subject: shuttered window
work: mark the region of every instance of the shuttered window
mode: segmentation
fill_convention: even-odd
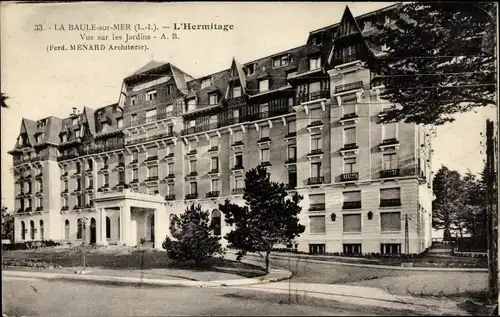
[[[380,216],[381,226],[381,230],[382,232],[401,231],[401,213],[399,212],[388,212],[386,213],[381,213]]]
[[[356,128],[348,128],[344,130],[344,144],[356,144]]]
[[[325,202],[325,195],[323,194],[313,194],[309,195],[309,203],[312,204],[324,204]]]
[[[344,161],[344,172],[347,173],[354,173],[356,169],[355,168],[356,162],[356,158],[345,158]]]
[[[361,214],[351,214],[349,215],[343,215],[343,232],[361,232]]]
[[[383,157],[383,169],[385,170],[396,169],[398,168],[397,155],[396,153],[392,153],[390,154],[384,154]]]
[[[311,122],[321,120],[322,118],[322,110],[319,108],[318,108],[310,111],[310,117],[309,117]]]
[[[265,138],[270,136],[270,133],[269,126],[264,126],[260,127],[261,129],[261,138]]]
[[[310,233],[324,233],[326,232],[325,217],[326,216],[311,216],[310,219]]]
[[[400,199],[400,188],[390,188],[386,189],[381,189],[380,192],[380,198],[381,200],[392,199]]]
[[[349,192],[343,192],[343,201],[346,202],[354,202],[361,201],[361,191],[351,191]]]

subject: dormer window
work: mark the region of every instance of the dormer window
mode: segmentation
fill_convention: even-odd
[[[218,95],[216,94],[212,94],[210,95],[209,96],[209,105],[217,105],[218,103]]]
[[[273,66],[274,68],[281,67],[288,65],[290,61],[290,56],[287,54],[273,59]]]
[[[123,128],[123,118],[119,118],[118,120],[117,118],[117,124],[118,128]]]
[[[211,78],[207,78],[207,79],[202,80],[201,85],[201,89],[203,89],[211,86]]]
[[[242,93],[242,87],[240,86],[236,86],[238,87],[233,87],[232,92],[232,97],[235,98],[240,97]]]
[[[363,30],[366,31],[367,31],[373,28],[372,22],[370,21],[365,21],[364,23]]]
[[[312,35],[312,45],[318,45],[318,46],[322,44],[323,40],[323,32],[322,32]]]
[[[265,80],[260,80],[259,83],[259,92],[269,91],[267,90],[269,90],[269,80],[267,79],[263,79]]]
[[[45,120],[41,120],[37,122],[37,128],[41,128],[46,126],[46,122]]]
[[[133,97],[132,95],[130,99],[131,101],[131,105],[136,105],[137,101],[137,97],[135,94]]]
[[[78,124],[78,118],[73,118],[72,120],[72,124],[73,126]]]
[[[61,142],[66,142],[68,137],[66,133],[62,133],[64,134],[61,134],[60,139],[61,137]]]
[[[102,126],[102,132],[106,133],[108,130],[108,126],[105,122]]]
[[[42,133],[38,134],[36,136],[36,143],[38,143],[42,142],[43,138],[44,138],[44,134]]]
[[[172,93],[172,85],[167,85],[166,87],[166,91],[167,95],[173,94]]]
[[[392,21],[390,17],[389,16],[385,16],[384,25],[390,24]]]
[[[252,75],[255,73],[255,64],[251,64],[246,66],[246,74],[247,76]]]
[[[80,130],[76,130],[75,133],[76,138],[80,138],[81,136],[81,131]]]
[[[310,71],[315,70],[321,68],[321,58],[319,55],[318,57],[314,57],[309,59],[309,69]]]
[[[146,100],[148,101],[152,101],[157,99],[158,95],[156,90],[153,90],[146,93]]]
[[[193,99],[189,99],[186,106],[186,110],[187,112],[192,111],[194,111],[196,108],[196,100],[194,97]]]

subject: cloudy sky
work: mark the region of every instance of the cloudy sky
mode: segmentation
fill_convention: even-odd
[[[390,5],[388,2],[282,3],[121,3],[23,4],[10,4],[3,2],[0,9],[1,37],[1,90],[8,95],[10,108],[2,111],[1,126],[2,130],[1,151],[2,205],[13,207],[12,159],[7,153],[14,145],[23,117],[35,120],[52,115],[60,117],[66,117],[74,106],[82,109],[84,105],[94,108],[117,102],[122,79],[153,59],[172,63],[193,76],[198,77],[230,67],[233,56],[242,63],[304,44],[310,31],[339,22],[347,4],[355,16]],[[435,142],[434,163],[435,171],[442,164],[462,172],[468,171],[477,172],[482,168],[481,140],[486,118],[495,118],[495,109],[481,109],[476,113],[460,114],[455,122],[438,128]],[[156,32],[142,31],[140,35],[158,36],[151,40],[138,40],[134,43],[149,45],[149,51],[47,51],[47,47],[83,43],[79,36],[94,35],[125,35],[120,31],[112,32],[68,31],[67,24],[94,23],[98,25],[127,24],[155,25],[160,29]],[[197,24],[217,23],[235,25],[233,31],[187,31],[179,33],[179,40],[160,40],[162,30],[169,36],[172,30],[160,28],[183,22]],[[103,41],[93,40],[86,43],[117,44],[121,41]],[[35,31],[39,24],[43,25],[44,31]],[[54,30],[63,24],[66,30]]]

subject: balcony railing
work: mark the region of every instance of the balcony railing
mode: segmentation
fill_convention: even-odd
[[[159,179],[158,176],[151,176],[149,177],[145,180],[146,182],[151,181],[157,181]]]
[[[198,172],[197,171],[194,171],[190,172],[187,176],[189,177],[194,176],[198,176]]]
[[[190,151],[186,154],[189,155],[193,155],[197,154],[197,150],[195,149]]]
[[[309,211],[320,211],[325,210],[325,203],[316,203],[314,204],[310,204]]]
[[[130,140],[127,140],[126,144],[129,145],[142,143],[151,141],[159,139],[174,137],[176,136],[175,132],[164,132],[166,133],[161,133],[154,135],[146,137],[139,138]]]
[[[362,205],[361,202],[362,201],[348,201],[343,203],[343,209],[360,209]]]
[[[37,207],[35,211],[42,211],[43,210],[43,206],[38,206],[40,207]]]
[[[216,122],[218,123],[214,123],[206,125],[197,126],[193,127],[189,127],[182,130],[181,133],[182,136],[191,134],[203,132],[219,128],[223,126],[223,123],[221,122]]]
[[[63,206],[61,209],[61,211],[65,211],[69,210],[69,206]]]
[[[350,113],[346,114],[339,120],[343,121],[353,119],[355,119],[359,117],[356,113]]]
[[[349,181],[358,180],[359,176],[359,173],[357,172],[350,172],[352,173],[347,173],[341,174],[341,181]]]
[[[218,150],[218,146],[213,146],[207,151],[212,152],[217,151]]]
[[[388,139],[384,139],[381,144],[382,145],[388,145],[400,143],[399,142],[397,139],[398,138],[390,138]]]
[[[270,161],[264,161],[260,163],[262,164],[260,165],[265,166],[271,166],[272,165]]]
[[[212,174],[219,173],[219,169],[218,168],[214,168],[210,170],[209,173],[210,174]]]
[[[152,156],[148,156],[146,160],[144,161],[153,161],[158,160],[158,155],[154,155]]]
[[[241,165],[236,165],[231,169],[234,170],[238,170],[243,169],[245,168]]]
[[[288,183],[285,185],[285,189],[288,190],[292,190],[296,188],[296,184],[294,183]]]
[[[231,192],[231,194],[235,195],[239,194],[243,194],[244,192],[244,188],[233,188]]]
[[[388,170],[384,170],[380,171],[380,177],[382,178],[395,177],[399,177],[400,175],[400,169],[386,169]]]
[[[316,100],[319,99],[327,98],[331,97],[329,95],[330,92],[327,90],[322,90],[314,92],[313,92],[306,94],[302,94],[298,96],[297,101],[298,104]]]
[[[361,81],[357,81],[355,82],[337,86],[335,88],[335,94],[340,93],[352,90],[359,89],[363,88],[363,82]]]
[[[340,150],[353,150],[358,148],[357,143],[347,143],[349,144],[345,144],[343,148]]]
[[[324,154],[324,153],[323,149],[314,149],[306,155],[309,155],[307,156],[317,155]]]
[[[380,207],[388,207],[401,206],[401,200],[399,199],[381,199],[380,202]]]
[[[296,137],[296,132],[290,132],[286,134],[285,137],[285,138],[289,138]]]
[[[220,195],[220,191],[211,191],[206,194],[206,198],[218,197]]]
[[[285,164],[292,164],[297,162],[297,161],[296,157],[292,157],[294,158],[288,158],[285,162]]]
[[[243,141],[236,141],[230,146],[237,146],[244,145]]]
[[[198,193],[193,193],[185,195],[185,199],[187,200],[192,199],[196,199],[198,197]]]
[[[162,111],[153,116],[148,117],[144,118],[136,119],[126,124],[125,127],[131,127],[148,123],[156,122],[157,121],[172,117],[174,113],[171,111]]]
[[[167,201],[171,201],[176,199],[176,198],[175,194],[168,194],[165,196],[165,200]]]
[[[317,120],[313,121],[309,124],[308,124],[306,128],[316,127],[319,126],[323,125],[323,121],[321,120]]]
[[[307,185],[322,184],[324,181],[324,177],[322,176],[320,177],[311,177],[307,179]]]
[[[171,173],[169,173],[166,177],[166,179],[170,179],[175,178],[175,174]]]
[[[338,58],[334,60],[334,65],[336,65],[336,66],[345,64],[358,60],[357,54],[349,54],[351,55],[347,55],[341,58]]]
[[[270,142],[271,140],[271,138],[269,137],[262,137],[264,138],[260,138],[257,142],[257,143]]]

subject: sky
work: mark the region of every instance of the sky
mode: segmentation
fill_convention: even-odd
[[[2,205],[12,208],[14,203],[12,168],[12,157],[6,153],[14,147],[23,117],[36,120],[49,116],[67,117],[74,106],[81,110],[85,106],[96,108],[117,102],[122,80],[153,59],[172,63],[195,78],[229,68],[234,56],[241,64],[304,44],[310,31],[339,22],[347,4],[354,16],[389,6],[392,2],[288,2],[254,3],[250,2],[218,3],[213,2],[177,3],[116,3],[22,4],[2,2],[0,11],[1,67],[1,91],[9,96],[7,103],[11,108],[1,110],[1,153]],[[486,118],[496,119],[496,108],[482,108],[477,111],[459,115],[454,123],[438,127],[434,145],[433,170],[437,170],[442,164],[464,173],[468,170],[478,173],[483,167],[484,148],[480,144],[483,139]],[[149,49],[145,51],[52,51],[47,48],[75,44],[121,44],[119,40],[97,40],[98,35],[117,36],[126,36],[124,31],[69,31],[69,24],[86,24],[105,26],[116,24],[147,25],[157,26],[157,32],[147,30],[129,33],[141,37],[133,44],[147,44]],[[178,39],[161,40],[161,33],[171,36],[173,23],[211,24],[234,24],[233,31],[179,31]],[[95,39],[85,41],[80,38],[91,35]],[[157,39],[142,40],[148,35]],[[35,31],[41,23],[43,31]],[[170,30],[161,27],[170,26]]]

